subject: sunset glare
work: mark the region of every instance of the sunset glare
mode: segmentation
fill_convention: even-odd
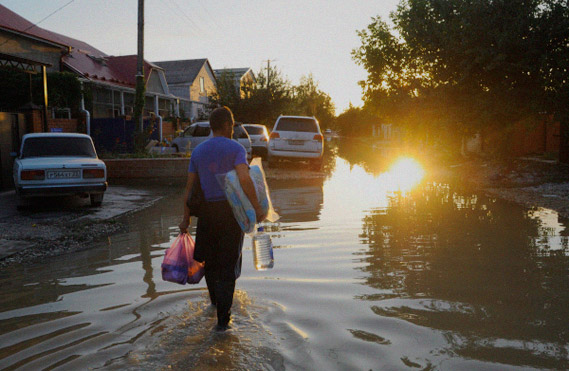
[[[423,167],[415,160],[411,158],[399,158],[390,168],[385,175],[392,189],[403,192],[408,192],[422,180],[425,174]]]

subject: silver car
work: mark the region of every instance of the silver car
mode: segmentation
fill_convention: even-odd
[[[266,126],[258,124],[242,124],[248,133],[251,140],[253,154],[256,154],[263,157],[267,155],[268,144],[269,138],[269,134]]]
[[[197,122],[191,125],[187,128],[177,137],[172,142],[172,147],[175,148],[176,152],[190,152],[197,147],[196,146],[214,136],[208,121],[203,121],[201,122]],[[240,124],[235,124],[234,129],[233,140],[235,140],[244,146],[246,150],[248,159],[251,159],[251,154],[252,152],[250,139],[247,133]]]
[[[23,135],[19,156],[14,160],[13,174],[16,193],[20,198],[29,197],[77,195],[89,196],[92,206],[99,206],[102,202],[104,193],[107,188],[107,173],[105,163],[98,158],[91,137],[85,134],[65,133],[37,133]]]

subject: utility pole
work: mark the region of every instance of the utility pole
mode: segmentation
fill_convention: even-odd
[[[266,87],[269,92],[270,89],[270,62],[272,61],[276,61],[276,59],[272,60],[268,59],[267,62],[267,80]]]
[[[269,90],[270,74],[270,59],[268,59],[267,62],[267,90]]]
[[[140,132],[143,132],[143,112],[145,104],[144,67],[143,60],[144,62],[144,0],[138,0],[138,38],[137,61],[136,84],[135,109],[134,115],[138,122]]]

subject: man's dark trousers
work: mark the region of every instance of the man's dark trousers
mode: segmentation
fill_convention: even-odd
[[[230,311],[232,303],[236,279],[240,276],[242,263],[242,250],[244,233],[239,226],[227,201],[206,202],[201,215],[198,219],[196,238],[196,247],[194,255],[195,260],[205,261],[205,277],[211,301],[217,308],[218,326],[226,327],[230,319]]]

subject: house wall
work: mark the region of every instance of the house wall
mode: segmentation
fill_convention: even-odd
[[[239,85],[239,91],[241,98],[246,98],[246,92],[243,90],[248,90],[252,88],[255,83],[255,81],[250,71],[244,75],[241,79]]]
[[[159,76],[157,71],[153,70],[150,74],[148,80],[146,84],[146,89],[147,93],[153,93],[166,94],[162,85],[162,83]]]
[[[198,74],[190,87],[190,100],[196,101],[208,104],[208,96],[209,96],[216,92],[214,72],[207,68],[207,62],[200,70]],[[203,92],[200,91],[200,77],[204,78],[205,91]]]
[[[60,62],[61,57],[65,49],[35,40],[19,36],[15,34],[0,30],[0,38],[1,52],[37,61],[51,65],[51,67],[47,67],[47,72],[59,72],[61,67]]]
[[[185,98],[186,99],[190,99],[190,86],[189,82],[184,84],[169,84],[169,87],[170,93],[177,97]]]

